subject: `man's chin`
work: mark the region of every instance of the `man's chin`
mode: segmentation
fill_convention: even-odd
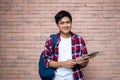
[[[68,32],[64,32],[64,34],[69,35],[70,33],[70,31],[66,31]]]

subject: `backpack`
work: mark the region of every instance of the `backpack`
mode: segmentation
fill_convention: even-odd
[[[42,80],[53,80],[53,78],[55,74],[54,73],[54,69],[52,68],[48,68],[44,65],[44,61],[43,56],[44,52],[42,52],[40,56],[39,63],[38,62],[39,66],[39,74]],[[55,47],[56,39],[56,35],[54,33],[52,36],[51,34],[52,40],[52,49],[56,48]],[[53,52],[52,54],[54,54]]]

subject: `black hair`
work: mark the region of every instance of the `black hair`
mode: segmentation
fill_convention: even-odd
[[[57,25],[58,23],[62,18],[66,16],[67,17],[69,18],[72,23],[72,16],[71,15],[68,11],[62,10],[58,12],[55,16],[55,21]]]

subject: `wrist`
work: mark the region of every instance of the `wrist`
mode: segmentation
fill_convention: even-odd
[[[59,67],[65,67],[65,61],[61,61],[60,64],[62,65]]]

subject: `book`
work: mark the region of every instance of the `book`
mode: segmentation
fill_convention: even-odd
[[[83,56],[83,58],[84,60],[92,58],[98,55],[99,52],[92,52],[94,53],[90,53]]]

